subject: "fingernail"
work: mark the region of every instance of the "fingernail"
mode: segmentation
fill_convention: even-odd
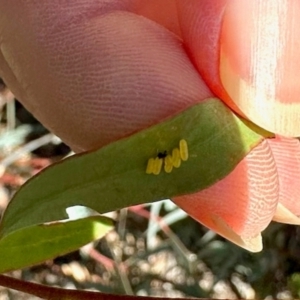
[[[243,248],[249,251],[254,252],[259,252],[263,249],[262,238],[261,234],[258,234],[252,237],[244,237],[235,233],[220,217],[216,216],[211,216],[212,219],[215,225],[218,229],[218,233],[230,241]]]
[[[227,6],[224,15],[220,38],[220,59],[219,72],[222,85],[228,96],[230,107],[234,103],[241,113],[258,125],[270,131],[287,136],[300,136],[299,120],[300,110],[300,85],[299,81],[300,59],[300,6],[298,0],[284,0],[280,1],[268,0],[251,1],[247,0],[231,0]]]
[[[289,224],[296,225],[300,225],[300,218],[299,218],[283,205],[284,204],[279,203],[277,207],[277,209],[273,218],[273,221]]]

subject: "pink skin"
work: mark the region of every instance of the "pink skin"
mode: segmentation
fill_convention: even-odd
[[[82,0],[62,1],[58,0],[40,1],[0,0],[0,74],[16,96],[37,118],[78,152],[99,147],[152,125],[169,116],[208,97],[218,96],[234,109],[256,122],[255,105],[242,103],[232,87],[223,77],[227,74],[236,83],[235,73],[247,82],[262,75],[259,68],[251,68],[251,54],[246,48],[250,41],[239,32],[235,35],[231,32],[236,24],[242,21],[237,17],[243,14],[243,8],[234,0],[210,0],[164,0],[163,6],[160,0],[120,0],[102,1]],[[276,214],[281,221],[297,223],[299,210],[293,211],[294,197],[291,201],[282,200],[285,210],[276,211],[277,202],[284,198],[290,186],[296,187],[295,177],[299,175],[300,168],[295,168],[282,179],[281,173],[285,166],[293,165],[299,152],[298,141],[285,139],[294,143],[292,147],[279,138],[272,142],[264,142],[252,151],[229,176],[209,189],[196,194],[177,198],[175,202],[199,221],[241,246],[256,252],[262,247],[257,238],[262,230],[267,226]],[[275,76],[271,77],[266,88],[269,95],[275,88],[277,78],[295,70],[285,67],[289,60],[285,59]],[[287,89],[291,96],[300,86],[294,82],[292,87],[285,88],[285,80],[277,89],[281,99]],[[248,0],[250,10],[258,11],[255,3],[272,0]],[[254,44],[255,53],[264,53],[264,44]],[[254,25],[251,19],[243,29],[250,34]],[[220,68],[220,48],[226,55],[226,60]],[[269,120],[268,127],[276,115],[271,113],[263,118]],[[288,147],[289,155],[276,166]],[[258,56],[257,61],[264,65],[264,56]],[[284,180],[286,188],[280,189],[278,184]],[[261,124],[261,115],[257,112],[257,123]],[[289,56],[294,59],[296,55],[292,49]],[[283,126],[278,132],[288,130]]]

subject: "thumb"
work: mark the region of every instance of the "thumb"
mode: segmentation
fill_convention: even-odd
[[[39,120],[75,149],[85,150],[101,146],[149,126],[199,101],[212,95],[187,56],[179,39],[163,27],[148,19],[126,11],[119,11],[115,0],[113,9],[106,4],[98,15],[88,9],[83,13],[76,0],[66,10],[58,8],[57,1],[33,3],[23,1],[17,6],[0,2],[2,36],[0,62],[1,75],[15,94]],[[121,0],[119,9],[124,6]]]

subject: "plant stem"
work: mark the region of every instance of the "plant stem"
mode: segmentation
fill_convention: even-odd
[[[148,297],[132,296],[122,295],[106,294],[98,292],[83,291],[77,290],[68,290],[29,282],[24,281],[7,276],[3,275],[0,275],[0,286],[16,290],[36,296],[44,299],[51,300],[109,300],[167,300],[182,300],[182,298],[160,298]],[[184,298],[187,300],[194,300],[191,298]],[[205,299],[208,300],[214,300],[212,299]]]

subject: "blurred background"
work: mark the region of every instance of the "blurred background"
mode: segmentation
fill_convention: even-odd
[[[291,299],[300,298],[300,227],[272,223],[263,234],[264,249],[261,253],[253,254],[228,242],[189,217],[168,199],[154,204],[136,206],[110,213],[108,216],[116,220],[116,228],[102,239],[83,247],[77,251],[33,267],[12,272],[7,275],[21,279],[63,288],[93,290],[118,294],[127,294],[144,296],[187,297],[203,298],[208,297],[219,299]],[[14,97],[0,78],[0,217],[14,193],[24,182],[44,168],[72,154],[72,150],[57,137],[46,130]],[[0,300],[17,299],[39,299],[34,297],[0,287]],[[89,208],[78,207],[81,214],[90,214]]]

